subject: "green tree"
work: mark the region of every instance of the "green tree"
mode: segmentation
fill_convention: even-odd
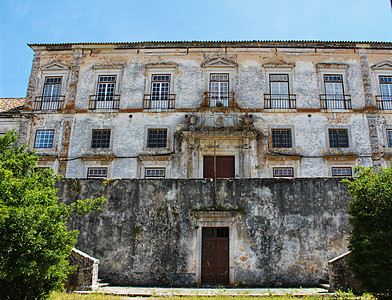
[[[351,230],[349,240],[349,248],[352,252],[348,258],[348,263],[355,275],[362,283],[365,289],[370,292],[386,296],[391,295],[392,289],[392,169],[388,168],[383,168],[377,173],[371,168],[358,167],[355,171],[356,175],[355,180],[343,180],[348,187],[348,193],[354,197],[349,209]]]
[[[65,225],[71,213],[83,214],[93,209],[99,209],[105,198],[92,200],[78,201],[68,206],[59,202],[56,193],[55,183],[59,178],[50,169],[35,170],[38,157],[33,151],[27,151],[25,146],[16,146],[17,136],[15,132],[9,132],[4,137],[0,137],[0,299],[41,299],[47,297],[52,290],[60,289],[68,273],[74,269],[68,265],[67,259],[76,242],[77,231],[69,231]]]

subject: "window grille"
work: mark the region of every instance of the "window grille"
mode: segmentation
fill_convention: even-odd
[[[37,130],[35,139],[34,148],[52,148],[53,144],[54,134],[54,130]]]
[[[292,147],[292,143],[291,130],[289,129],[273,129],[271,130],[272,138],[272,147],[275,148],[290,148]]]
[[[92,137],[91,148],[109,148],[110,146],[110,138],[111,130],[109,129],[101,129],[97,130],[93,130],[92,133]]]
[[[333,167],[332,170],[332,176],[335,177],[351,177],[352,175],[352,168],[350,167]]]
[[[387,137],[388,147],[392,148],[392,130],[387,130]]]
[[[146,168],[145,171],[145,178],[165,178],[165,168]]]
[[[148,129],[147,146],[149,148],[162,148],[167,146],[167,129]]]
[[[348,133],[347,129],[329,129],[329,144],[331,148],[348,148],[349,146]]]
[[[273,168],[273,177],[294,177],[294,171],[292,167],[277,167]]]
[[[106,178],[107,176],[107,168],[88,168],[87,177],[88,178]]]

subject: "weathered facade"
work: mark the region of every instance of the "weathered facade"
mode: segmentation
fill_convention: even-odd
[[[80,230],[77,247],[100,260],[99,277],[106,282],[123,285],[156,286],[193,286],[197,284],[216,284],[236,286],[315,286],[319,283],[328,281],[328,260],[346,251],[348,229],[348,204],[351,199],[339,179],[217,179],[215,196],[214,181],[210,179],[179,179],[153,180],[127,179],[106,181],[87,179],[68,179],[59,183],[59,197],[68,203],[80,198],[89,198],[104,195],[108,197],[102,210],[82,217],[72,216],[69,226]],[[215,239],[209,235],[214,228],[222,229],[221,235]],[[227,249],[218,247],[227,243]],[[220,256],[213,259],[215,252]]]
[[[392,57],[392,43],[338,42],[150,42],[146,43],[129,43],[35,44],[29,45],[35,52],[24,112],[34,114],[34,118],[21,123],[21,140],[29,142],[42,157],[41,165],[52,168],[69,178],[103,177],[114,178],[183,178],[230,177],[240,178],[352,176],[353,166],[389,166],[392,146]]]
[[[107,195],[108,199],[103,210],[86,217],[71,219],[70,226],[81,231],[78,248],[101,260],[100,277],[116,284],[189,286],[195,284],[242,284],[250,286],[276,286],[313,285],[328,278],[327,261],[345,252],[348,229],[347,210],[350,199],[337,177],[351,177],[355,166],[390,166],[392,148],[392,43],[360,42],[253,42],[183,42],[30,44],[35,53],[24,107],[20,124],[20,141],[31,145],[40,156],[39,166],[51,168],[68,178],[59,185],[61,199],[66,202],[79,198]],[[104,180],[82,179],[99,177]]]

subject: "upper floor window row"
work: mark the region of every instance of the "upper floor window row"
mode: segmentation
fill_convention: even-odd
[[[173,89],[172,74],[152,74],[150,80],[150,87],[144,97],[143,108],[151,110],[163,110],[175,108],[175,95],[172,90]],[[268,74],[268,93],[264,94],[264,109],[296,109],[296,95],[291,92],[289,74],[280,73],[278,74]],[[351,97],[345,93],[344,82],[344,78],[342,74],[323,74],[322,78],[323,82],[323,92],[320,96],[320,107],[323,109],[351,109]],[[95,94],[90,96],[89,107],[90,110],[102,109],[119,109],[120,97],[118,90],[118,75],[108,75],[98,75]],[[205,94],[206,105],[210,107],[230,107],[234,105],[234,93],[230,87],[230,74],[226,73],[213,73],[209,75],[209,81],[208,90]],[[34,110],[58,110],[63,108],[65,96],[62,92],[63,77],[51,76],[45,77],[41,96],[35,98]],[[392,110],[392,76],[379,76],[378,82],[381,94],[382,95],[376,96],[378,108],[382,110]]]

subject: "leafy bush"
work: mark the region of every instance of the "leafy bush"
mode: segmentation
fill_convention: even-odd
[[[345,184],[348,185],[348,193],[354,197],[349,209],[351,230],[349,240],[349,247],[352,252],[347,260],[355,275],[360,281],[367,291],[386,296],[391,294],[392,290],[392,169],[383,168],[376,174],[372,168],[365,168],[359,167],[355,169],[356,177],[353,181],[344,180]]]
[[[99,208],[105,198],[93,200],[79,201],[70,206],[58,202],[54,186],[59,177],[53,174],[52,169],[35,170],[36,163],[39,158],[32,152],[26,151],[25,146],[16,146],[17,137],[15,132],[9,132],[4,137],[0,137],[0,290],[0,299],[39,299],[47,297],[52,290],[60,289],[68,273],[74,269],[68,265],[67,259],[76,242],[77,231],[68,231],[66,224],[71,212],[82,213]]]

